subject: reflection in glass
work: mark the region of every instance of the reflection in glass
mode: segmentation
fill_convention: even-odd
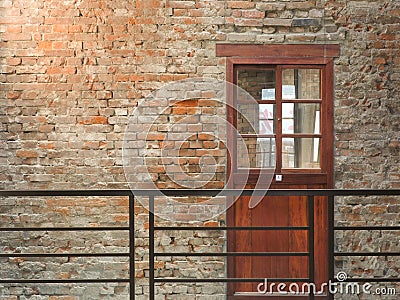
[[[275,111],[275,104],[259,104],[254,101],[249,101],[246,103],[238,103],[238,113],[237,126],[239,133],[246,134],[271,134],[275,131],[274,127]]]
[[[276,150],[275,145],[275,138],[251,138],[245,137],[238,140],[237,163],[239,168],[275,168],[275,154]],[[245,154],[247,151],[247,155]],[[243,148],[246,147],[247,149]]]
[[[282,122],[282,132],[285,133],[293,133],[294,131],[294,120],[292,119],[283,119]]]
[[[320,138],[282,138],[282,168],[320,168],[320,153],[319,149],[320,145]]]
[[[274,119],[275,111],[274,109],[275,105],[271,104],[260,104],[259,107],[259,133],[262,134],[270,134],[274,132]]]
[[[316,103],[282,103],[282,133],[287,134],[299,133],[318,134],[320,133],[320,104]]]
[[[248,92],[255,100],[275,100],[275,69],[265,69],[249,68],[247,69],[239,69],[237,73],[237,85],[241,88]]]
[[[282,73],[282,98],[286,100],[295,99],[321,99],[320,86],[320,69],[284,69]]]

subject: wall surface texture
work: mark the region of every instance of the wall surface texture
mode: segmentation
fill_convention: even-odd
[[[64,189],[127,188],[122,159],[124,132],[129,119],[140,99],[169,82],[194,77],[225,79],[225,58],[216,57],[216,43],[246,43],[269,44],[298,43],[306,44],[327,43],[340,44],[340,57],[335,60],[335,184],[337,188],[400,188],[400,2],[396,0],[255,0],[251,1],[209,0],[180,1],[160,0],[0,0],[0,189]],[[11,198],[0,200],[0,226],[38,226],[126,224],[128,207],[126,198],[56,199]],[[125,259],[104,260],[58,259],[50,261],[41,259],[0,258],[0,278],[67,278],[79,276],[98,277],[123,276],[129,270]],[[4,233],[0,234],[0,252],[116,251],[127,248],[128,237],[114,232],[101,234]],[[4,285],[0,287],[0,299],[69,299],[127,299],[128,286],[123,284],[102,285]],[[337,198],[335,209],[337,223],[360,225],[399,225],[400,198],[370,198]],[[224,233],[187,232],[178,236],[175,231],[157,236],[156,246],[166,251],[223,251]],[[399,236],[392,232],[364,231],[360,233],[337,233],[335,247],[342,251],[400,251]],[[224,261],[214,258],[188,261],[168,258],[156,264],[158,276],[188,276],[211,277],[224,276]],[[365,276],[400,275],[400,261],[394,257],[372,258],[350,257],[336,261],[337,271],[344,270],[351,276]],[[148,283],[148,222],[145,209],[137,202],[137,299],[147,299]],[[173,285],[158,286],[158,299],[223,299],[224,285]],[[186,162],[188,168],[195,168],[196,150],[212,149],[215,157],[225,157],[224,147],[204,136],[184,146],[191,160]],[[209,103],[199,110],[197,104],[171,111],[171,115],[190,115],[203,110],[213,114],[212,107]],[[158,187],[174,187],[163,174],[165,170],[155,168]],[[220,187],[224,182],[223,168],[213,180],[213,187]],[[344,299],[378,299],[374,296],[348,296]],[[208,222],[212,225],[222,224],[225,219],[221,216]],[[163,134],[153,136],[154,146],[162,142]]]

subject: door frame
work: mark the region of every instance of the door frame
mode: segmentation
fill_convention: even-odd
[[[322,84],[323,86],[321,98],[323,99],[324,110],[321,103],[321,125],[321,142],[320,167],[321,172],[317,172],[305,174],[299,179],[299,170],[282,171],[278,174],[284,174],[285,178],[285,182],[276,182],[274,178],[271,184],[274,188],[284,188],[286,183],[295,184],[300,184],[312,181],[314,183],[322,183],[326,184],[326,188],[333,188],[334,184],[334,107],[333,103],[334,97],[334,59],[339,56],[339,45],[335,44],[303,45],[304,44],[268,45],[234,44],[217,44],[216,50],[217,56],[226,57],[226,80],[230,83],[234,83],[235,69],[235,65],[306,65],[310,66],[315,65],[322,66],[321,71]],[[227,167],[227,175],[230,183],[236,180],[241,180],[240,173],[233,169],[232,162],[228,158]],[[230,108],[233,103],[233,92],[227,91],[227,102],[228,106],[227,121],[233,125],[235,116]],[[227,276],[232,279],[235,275],[235,270],[234,257],[228,257],[227,262]],[[235,226],[235,210],[233,206],[228,209],[226,218],[228,226]],[[227,237],[227,245],[228,251],[234,250],[235,242],[235,236],[234,232],[228,232]],[[258,178],[260,171],[255,169],[249,172],[249,180]],[[333,247],[332,238],[328,238],[328,240],[326,252],[329,256]],[[326,279],[333,278],[333,267],[329,262]],[[227,293],[229,299],[234,293],[234,284],[228,284]],[[330,216],[332,208],[327,205],[328,215],[328,221],[331,222]],[[227,133],[228,142],[233,140],[233,134]],[[228,176],[234,176],[233,180]],[[240,299],[240,297],[234,297],[234,299]],[[299,300],[301,297],[294,297]]]

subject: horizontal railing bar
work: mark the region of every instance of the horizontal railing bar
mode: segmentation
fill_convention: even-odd
[[[108,283],[118,283],[129,282],[129,279],[20,279],[22,280],[14,279],[0,279],[0,283],[7,284],[28,284],[33,283],[31,284],[42,283],[50,283],[48,284],[55,283]]]
[[[299,226],[295,227],[287,226],[270,226],[258,227],[260,226],[254,227],[249,226],[233,227],[229,227],[223,226],[225,227],[208,226],[210,227],[204,226],[184,226],[180,227],[168,226],[156,226],[155,225],[154,230],[184,230],[182,231],[190,230],[188,231],[195,230],[203,230],[207,231],[218,230],[268,230],[308,230],[308,226]]]
[[[155,278],[154,280],[155,282],[164,283],[169,282],[173,283],[175,282],[180,283],[178,282],[185,283],[201,283],[234,282],[264,282],[266,278],[208,278],[210,279],[202,278]],[[307,278],[268,278],[268,282],[307,282],[310,280]]]
[[[129,253],[2,253],[1,252],[0,257],[51,257],[122,257],[129,256]]]
[[[393,282],[397,283],[400,282],[400,278],[349,278],[343,281],[338,281],[335,277],[333,281],[338,282]]]
[[[165,257],[166,256],[195,256],[202,257],[223,256],[307,256],[310,254],[307,252],[217,252],[195,253],[181,253],[165,252],[159,253],[161,252],[157,252],[153,254],[156,256],[161,256]]]
[[[288,189],[286,190],[272,189],[267,190],[263,189],[258,189],[254,190],[250,189],[239,190],[231,189],[227,189],[223,190],[219,189],[167,189],[131,190],[127,189],[107,190],[91,190],[0,190],[0,196],[87,196],[127,196],[131,195],[140,196],[158,196],[162,195],[169,196],[227,196],[262,196],[266,195],[271,196],[381,196],[385,196],[400,195],[400,189],[346,189],[342,190],[338,189]]]
[[[334,256],[373,256],[400,256],[400,253],[398,252],[343,252],[339,253],[337,252],[333,254],[335,255]]]
[[[400,226],[336,226],[332,229],[339,231],[344,230],[342,231],[355,230],[384,230],[391,231],[389,230],[396,231],[400,230]]]
[[[4,228],[0,228],[0,232],[3,231],[56,231],[125,231],[129,230],[129,227],[118,227],[112,226],[114,227],[22,227]]]
[[[29,197],[40,196],[95,196],[127,196],[132,195],[132,191],[127,189],[114,189],[116,190],[109,189],[99,190],[91,189],[86,190],[4,190],[0,191],[0,196],[25,196]]]

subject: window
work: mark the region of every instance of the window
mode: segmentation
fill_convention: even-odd
[[[333,76],[333,57],[337,56],[339,48],[335,45],[241,45],[219,44],[217,48],[217,56],[227,56],[227,81],[231,82],[240,87],[242,91],[233,92],[229,103],[233,108],[228,114],[228,119],[235,127],[238,133],[232,142],[236,151],[236,156],[231,162],[231,171],[240,173],[243,169],[249,169],[255,172],[265,169],[274,168],[277,173],[297,173],[301,172],[322,173],[333,166],[323,158],[333,156],[333,116],[332,112],[333,92],[332,80]],[[247,93],[257,101],[249,101]]]
[[[249,101],[248,97],[242,96],[240,92],[236,93],[236,104],[237,110],[235,119],[239,137],[245,143],[237,143],[237,168],[246,167],[246,163],[240,155],[245,149],[239,149],[246,144],[251,168],[274,168],[280,164],[283,169],[294,168],[320,168],[320,151],[321,125],[320,113],[322,100],[321,95],[321,67],[313,66],[273,66],[237,65],[234,69],[234,83],[251,95],[256,101]],[[281,149],[280,155],[276,155],[276,148]]]

